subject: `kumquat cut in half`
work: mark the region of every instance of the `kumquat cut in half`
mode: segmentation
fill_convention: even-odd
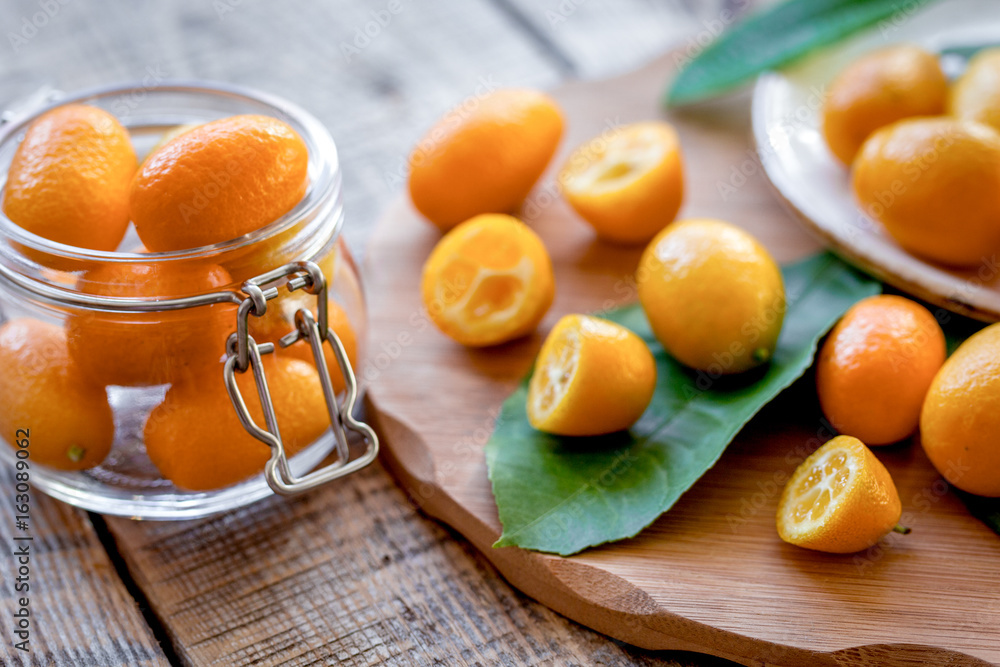
[[[578,214],[593,227],[600,239],[616,243],[629,244],[645,243],[675,219],[683,199],[684,181],[681,149],[677,134],[671,125],[663,122],[642,122],[620,128],[609,136],[598,136],[576,149],[566,162],[559,177],[566,199]]]
[[[523,336],[534,330],[551,305],[554,295],[554,279],[552,265],[547,250],[535,232],[514,217],[503,214],[484,214],[466,221],[444,236],[431,253],[423,268],[422,299],[431,319],[442,332],[463,345],[476,347],[495,345]]]
[[[837,436],[812,453],[793,473],[780,498],[777,513],[777,529],[782,541],[809,549],[831,553],[854,553],[871,547],[890,531],[906,533],[910,530],[898,525],[902,510],[898,493],[888,470],[859,439],[849,436]]]
[[[627,429],[644,413],[652,398],[657,376],[654,358],[644,341],[628,329],[610,321],[586,315],[572,314],[564,317],[558,322],[543,344],[529,386],[527,409],[529,421],[535,429],[558,435],[573,436],[595,436]]]

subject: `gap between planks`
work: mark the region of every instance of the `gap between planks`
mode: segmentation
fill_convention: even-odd
[[[146,596],[131,573],[125,560],[119,552],[116,539],[108,527],[106,520],[102,515],[91,512],[86,512],[96,535],[119,579],[135,603],[154,638],[159,644],[164,656],[171,667],[184,667],[185,663],[181,659],[174,646],[173,640],[166,625],[153,609]]]

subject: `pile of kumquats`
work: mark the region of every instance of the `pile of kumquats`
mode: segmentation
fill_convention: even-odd
[[[170,262],[143,255],[188,250],[232,240],[276,221],[300,202],[307,190],[308,148],[290,125],[269,116],[242,115],[170,130],[139,164],[130,134],[113,114],[94,106],[70,103],[44,113],[28,127],[11,163],[3,191],[2,210],[13,223],[45,239],[85,250],[120,251],[131,227],[142,244],[126,250],[139,259],[91,263],[76,276],[75,290],[102,297],[181,297],[217,291],[238,284],[224,260]],[[7,435],[30,424],[32,461],[62,470],[82,470],[98,465],[107,457],[116,435],[107,388],[171,385],[146,422],[143,435],[146,452],[161,474],[182,489],[201,491],[228,486],[261,471],[271,452],[243,429],[221,378],[226,339],[236,324],[235,305],[219,304],[180,311],[148,312],[73,312],[58,324],[33,317],[16,317],[0,325],[0,431]],[[315,440],[330,426],[322,389],[310,352],[301,344],[263,357],[285,444],[292,454]],[[292,319],[295,308],[271,308],[261,317],[251,319],[251,333],[258,342],[273,342],[295,328]],[[342,308],[331,299],[328,320],[352,359],[356,353],[355,333]],[[343,377],[330,350],[326,359],[333,382],[343,389]],[[251,373],[237,376],[244,396],[256,395]],[[28,249],[23,253],[43,264],[58,256]],[[248,402],[258,424],[264,417],[258,401]],[[66,268],[53,261],[52,271]]]
[[[1000,430],[1000,324],[984,328],[947,359],[945,337],[935,317],[923,305],[901,296],[879,295],[855,303],[826,338],[816,361],[817,392],[824,415],[841,433],[814,452],[792,475],[778,504],[777,527],[781,539],[807,548],[844,554],[868,548],[899,524],[902,505],[890,474],[869,448],[903,441],[917,433],[931,463],[955,487],[982,496],[1000,496],[1000,448],[994,434]],[[934,55],[904,44],[869,54],[848,67],[835,79],[823,112],[823,132],[833,156],[852,166],[854,190],[861,205],[908,251],[948,265],[969,265],[1000,248],[1000,133],[1000,49],[980,53],[958,81],[949,86]],[[663,121],[632,124],[576,148],[557,173],[562,196],[600,239],[613,244],[646,244],[636,275],[640,303],[655,335],[669,354],[691,369],[719,371],[719,358],[731,360],[723,371],[734,375],[770,362],[781,330],[785,304],[782,274],[765,247],[735,223],[710,219],[676,219],[685,190],[681,142],[674,128]],[[563,132],[563,113],[552,98],[533,90],[500,90],[481,100],[474,112],[444,116],[411,156],[409,190],[415,208],[444,234],[424,263],[421,291],[429,315],[443,333],[464,346],[496,346],[534,331],[552,303],[555,284],[551,258],[540,236],[514,215],[554,157]],[[649,406],[656,382],[656,367],[650,349],[637,335],[616,323],[583,313],[561,317],[543,343],[529,385],[526,416],[536,429],[562,436],[595,436],[629,428]],[[772,322],[764,330],[747,322]]]

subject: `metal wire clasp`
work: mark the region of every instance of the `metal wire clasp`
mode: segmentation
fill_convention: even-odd
[[[253,436],[271,447],[271,456],[265,467],[265,477],[271,489],[278,494],[290,495],[309,490],[362,468],[374,460],[378,452],[378,438],[370,426],[355,419],[353,413],[358,395],[357,381],[342,343],[335,333],[328,328],[327,284],[320,267],[312,262],[294,262],[246,281],[241,288],[245,296],[237,311],[237,331],[227,340],[227,357],[224,367],[224,378],[231,401],[244,428]],[[262,362],[262,355],[274,352],[274,343],[258,344],[249,333],[249,318],[263,316],[267,309],[267,302],[277,297],[284,286],[290,292],[300,289],[317,297],[317,319],[308,308],[300,308],[295,314],[295,330],[281,338],[278,344],[284,348],[303,340],[308,342],[320,379],[335,441],[334,451],[336,458],[333,463],[299,478],[293,475],[286,454]],[[265,421],[264,428],[255,423],[236,381],[236,374],[252,370]],[[346,390],[342,403],[338,402],[324,356],[323,342],[331,345],[345,382]],[[354,460],[350,459],[347,435],[348,429],[360,434],[366,445],[364,453]]]

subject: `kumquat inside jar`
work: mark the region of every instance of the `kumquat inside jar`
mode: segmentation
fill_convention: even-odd
[[[251,503],[271,493],[295,494],[357,470],[376,458],[377,436],[353,415],[360,388],[354,374],[366,335],[365,306],[358,270],[340,235],[344,220],[339,162],[332,137],[312,115],[282,99],[225,85],[183,82],[147,87],[124,85],[69,95],[50,94],[26,108],[5,112],[0,123],[0,457],[19,471],[30,471],[32,486],[73,505],[102,513],[150,519],[196,518]]]

